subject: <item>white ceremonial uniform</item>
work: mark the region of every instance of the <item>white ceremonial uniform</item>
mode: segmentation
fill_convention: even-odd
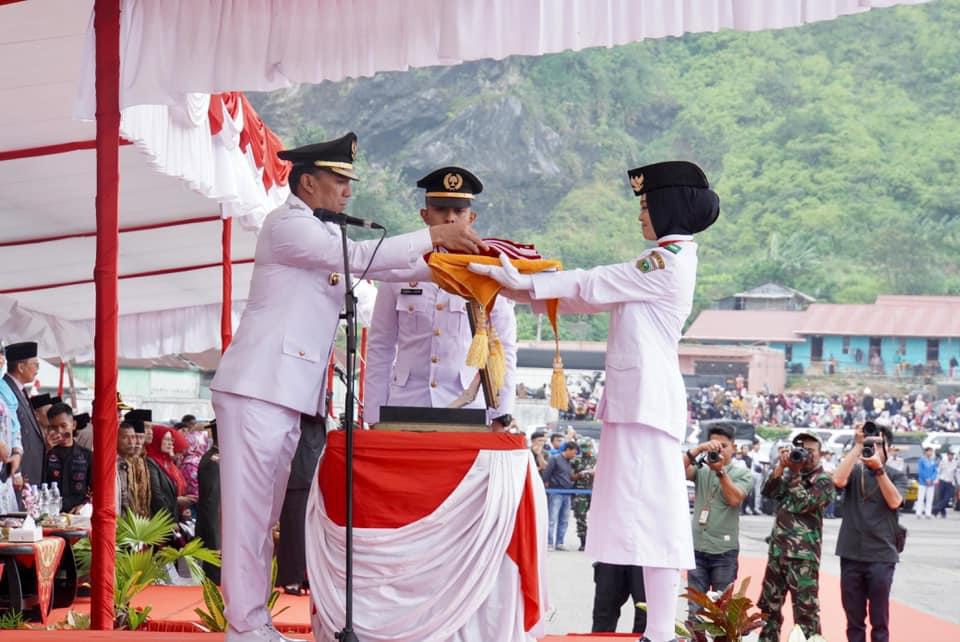
[[[364,413],[365,421],[372,424],[380,421],[380,407],[384,405],[445,408],[463,393],[475,378],[478,369],[465,365],[466,357],[472,338],[465,299],[442,290],[432,282],[412,280],[404,283],[380,283],[368,338]],[[516,351],[516,321],[513,301],[499,296],[491,314],[492,325],[503,346],[506,364],[504,384],[499,392],[499,405],[486,411],[488,421],[512,411],[515,397]],[[485,408],[482,390],[467,408]]]
[[[320,222],[302,200],[292,194],[285,204],[267,216],[259,234],[248,302],[233,340],[223,357],[210,387],[219,430],[221,486],[229,491],[222,496],[222,572],[227,617],[232,627],[241,632],[255,629],[270,621],[264,602],[270,591],[269,580],[273,546],[271,527],[277,522],[300,429],[300,414],[323,413],[327,366],[343,302],[344,287],[341,236],[337,225]],[[350,270],[359,274],[373,258],[372,269],[410,269],[432,246],[428,229],[385,239],[374,257],[377,241],[348,242]]]
[[[680,443],[685,435],[687,410],[685,390],[679,367],[677,348],[684,324],[692,308],[697,266],[697,247],[690,236],[673,235],[659,240],[672,246],[649,249],[633,261],[589,269],[534,274],[532,296],[536,300],[560,298],[560,313],[611,312],[606,357],[606,386],[596,414],[603,424],[588,522],[587,553],[601,562],[678,569],[695,567]]]

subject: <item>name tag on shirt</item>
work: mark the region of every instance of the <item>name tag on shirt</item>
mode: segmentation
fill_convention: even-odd
[[[400,292],[402,296],[403,295],[422,295],[423,290],[419,288],[402,288]]]

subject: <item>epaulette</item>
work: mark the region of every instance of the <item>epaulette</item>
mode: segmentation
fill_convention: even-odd
[[[678,244],[674,243],[670,243],[662,247],[672,253],[677,254],[681,251],[682,247]]]

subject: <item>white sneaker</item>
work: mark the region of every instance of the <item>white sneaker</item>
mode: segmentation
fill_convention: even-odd
[[[228,627],[225,642],[303,642],[303,640],[287,637],[280,633],[272,624],[269,623],[250,631],[244,632],[239,632],[232,627]]]

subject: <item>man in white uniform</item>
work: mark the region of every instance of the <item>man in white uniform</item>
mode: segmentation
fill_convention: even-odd
[[[414,279],[403,283],[383,283],[379,285],[368,339],[364,418],[371,425],[379,422],[381,405],[446,408],[472,384],[479,371],[465,363],[472,336],[465,299],[442,290],[432,282]],[[425,190],[425,207],[420,210],[420,218],[430,227],[460,222],[472,225],[477,217],[471,201],[484,189],[480,180],[466,169],[451,166],[438,169],[419,180],[416,186]],[[506,364],[504,383],[499,392],[499,404],[487,411],[488,423],[512,412],[515,395],[516,346],[516,323],[513,300],[499,298],[491,314],[492,325],[503,346]],[[464,408],[484,408],[483,392]]]
[[[339,139],[278,153],[279,158],[293,162],[290,178],[291,194],[286,203],[267,216],[259,235],[248,301],[241,322],[210,386],[219,430],[222,487],[230,490],[222,496],[223,548],[222,576],[229,628],[225,639],[229,642],[278,641],[286,639],[275,630],[266,609],[273,546],[271,527],[277,522],[300,429],[300,414],[322,414],[327,366],[344,297],[343,256],[340,231],[335,224],[321,222],[313,213],[316,207],[342,213],[350,197],[357,137],[352,132]],[[470,254],[483,245],[466,223],[441,226],[388,238],[376,251],[377,241],[348,242],[349,268],[358,275],[365,270],[411,268],[422,255],[438,245]]]
[[[643,253],[634,261],[584,270],[522,275],[505,259],[502,267],[473,264],[471,270],[489,275],[503,285],[514,299],[561,299],[561,313],[610,312],[606,367],[606,387],[596,415],[603,425],[588,525],[586,552],[602,563],[642,566],[649,610],[644,642],[664,642],[674,639],[674,619],[680,587],[680,570],[695,567],[683,467],[677,456],[686,430],[686,395],[678,364],[677,347],[685,321],[691,310],[696,278],[697,248],[692,235],[709,227],[719,215],[719,201],[699,166],[674,160],[628,171],[633,192],[641,198],[641,229],[645,239],[658,241],[658,246]]]

